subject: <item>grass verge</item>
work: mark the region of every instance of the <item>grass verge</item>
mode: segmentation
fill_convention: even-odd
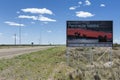
[[[64,77],[65,75],[66,70],[69,71],[70,67],[69,68],[66,64],[65,51],[65,46],[61,46],[63,47],[59,47],[49,48],[49,49],[36,52],[31,53],[29,54],[25,54],[15,57],[11,59],[1,59],[0,62],[0,78],[4,78],[4,80],[50,80],[54,78],[54,80],[60,78],[60,77]],[[63,71],[63,68],[67,68],[65,69]],[[65,78],[67,78],[66,76]],[[67,73],[66,74],[67,76]]]

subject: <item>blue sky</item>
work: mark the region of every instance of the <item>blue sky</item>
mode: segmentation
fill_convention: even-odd
[[[120,43],[120,12],[118,9],[120,6],[119,4],[120,2],[119,0],[0,0],[0,44],[14,44],[14,34],[18,35],[17,36],[17,45],[19,42],[19,27],[21,27],[21,43],[24,44],[29,44],[32,42],[34,42],[36,44],[40,43],[43,44],[53,43],[56,44],[65,44],[66,42],[66,20],[113,20],[114,36],[114,43]]]

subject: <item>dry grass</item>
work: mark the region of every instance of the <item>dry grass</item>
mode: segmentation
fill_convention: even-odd
[[[119,80],[120,78],[119,74],[120,74],[120,58],[119,51],[120,53],[120,48],[116,49],[118,50],[113,50],[113,54],[112,59],[113,63],[112,67],[106,66],[107,64],[105,63],[109,62],[109,52],[105,50],[108,48],[105,48],[83,48],[71,48],[69,52],[69,65],[71,66],[68,66],[66,61],[66,57],[65,52],[66,54],[66,49],[63,45],[63,47],[60,47],[50,48],[46,50],[41,51],[28,54],[21,55],[13,58],[11,59],[4,59],[0,60],[0,79],[5,80],[70,80],[70,78],[74,80],[94,80],[94,75],[98,73],[98,74],[101,79],[102,80]],[[91,64],[90,55],[90,51],[91,49],[94,54],[93,55],[93,60]]]
[[[15,57],[11,59],[4,59],[0,60],[0,76],[6,80],[46,80],[52,78],[59,78],[59,75],[63,76],[67,69],[67,72],[70,67],[66,65],[65,52],[65,47],[54,47],[56,48],[52,48],[45,50],[33,53],[21,55],[17,57]],[[56,72],[56,74],[52,74],[55,72]],[[58,71],[58,75],[57,73]]]

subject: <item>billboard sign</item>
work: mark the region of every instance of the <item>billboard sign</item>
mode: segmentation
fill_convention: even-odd
[[[93,47],[112,47],[113,43],[113,21],[67,21],[67,46],[70,47],[86,47],[84,46]]]

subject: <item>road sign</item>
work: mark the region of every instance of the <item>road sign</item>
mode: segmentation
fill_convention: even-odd
[[[113,21],[67,21],[67,47],[112,47],[113,43]]]

